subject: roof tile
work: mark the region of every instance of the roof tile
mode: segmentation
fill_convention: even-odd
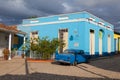
[[[18,32],[20,30],[18,30],[16,25],[8,26],[5,25],[0,23],[0,29],[5,29],[3,30],[14,32]]]

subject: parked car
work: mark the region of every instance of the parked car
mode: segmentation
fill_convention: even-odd
[[[55,61],[61,63],[69,63],[71,65],[77,65],[78,63],[87,62],[88,62],[90,57],[89,56],[85,54],[83,50],[71,49],[67,49],[62,53],[57,53],[56,51],[55,57]]]

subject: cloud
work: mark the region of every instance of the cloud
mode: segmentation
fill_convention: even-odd
[[[3,21],[1,17],[0,20],[1,23]]]
[[[0,3],[3,5],[0,5],[0,14],[2,17],[3,18],[4,18],[4,23],[5,21],[8,25],[8,21],[6,21],[5,18],[8,19],[9,19],[9,23],[11,21],[12,24],[14,22],[10,19],[14,19],[19,21],[21,19],[27,18],[31,16],[44,16],[56,14],[64,13],[64,6],[63,6],[61,1],[55,0],[50,0],[52,1],[46,0],[34,0],[36,1],[32,0],[0,0]],[[1,20],[0,22],[2,22]]]
[[[65,8],[60,4],[62,4],[61,1],[55,0],[49,0],[51,1],[47,0],[36,0],[33,4],[33,0],[25,0],[26,6],[27,8],[33,11],[35,11],[34,14],[37,10],[37,13],[36,14],[40,16],[51,14],[54,14],[52,13],[57,14],[58,14],[63,12],[63,8]]]
[[[4,0],[0,1],[0,3],[3,5],[0,5],[0,11],[1,9],[0,14],[3,14],[1,15],[6,16],[15,17],[19,15],[20,16],[26,15],[25,14],[25,13],[27,10],[25,6],[24,8],[24,4],[23,0],[10,0],[4,1],[6,0],[2,1]]]
[[[44,16],[60,14],[64,13],[75,12],[82,11],[84,10],[89,12],[109,22],[113,24],[117,27],[120,27],[120,24],[118,23],[120,20],[120,14],[119,16],[120,11],[119,8],[120,10],[119,0],[0,0],[0,3],[3,5],[0,5],[0,22],[3,22],[7,24],[20,24],[22,20],[23,19],[27,18],[31,16]]]
[[[66,3],[62,3],[62,5],[64,8],[64,12],[72,12],[73,10],[72,6],[70,6],[70,5]]]
[[[55,0],[50,0],[52,1],[46,0],[34,0],[36,1],[32,0],[4,0],[0,1],[0,3],[4,5],[0,5],[0,10],[1,10],[0,14],[4,15],[2,16],[16,17],[16,18],[21,17],[19,18],[23,17],[36,15],[41,16],[49,15],[54,14],[64,13],[64,9],[65,7],[63,6],[61,1]]]
[[[66,2],[69,10],[68,11],[72,12],[83,11],[84,10],[89,12],[107,21],[108,22],[112,23],[112,24],[116,26],[114,27],[120,27],[120,24],[117,24],[118,21],[120,21],[119,16],[120,18],[119,12],[120,14],[120,9],[119,11],[120,7],[119,3],[120,1],[118,0],[67,0]]]

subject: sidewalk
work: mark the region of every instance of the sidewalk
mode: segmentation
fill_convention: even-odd
[[[25,60],[18,56],[14,56],[16,57],[12,58],[12,60],[4,60],[0,61],[0,75],[11,74],[26,74],[25,69]]]

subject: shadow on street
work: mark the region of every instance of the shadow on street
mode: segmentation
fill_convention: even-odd
[[[109,77],[96,73],[92,71],[88,70],[84,68],[82,67],[84,66],[76,66],[76,67],[81,69],[92,74],[93,74],[103,77],[108,80],[111,79]]]
[[[118,80],[116,79],[101,78],[92,78],[80,77],[70,76],[58,75],[43,73],[31,73],[33,74],[23,75],[11,75],[7,74],[3,76],[0,76],[0,80]]]
[[[107,56],[103,58],[100,58],[99,60],[99,58],[92,61],[90,61],[89,65],[94,66],[98,68],[105,69],[103,70],[108,70],[116,72],[120,72],[120,55],[115,55],[113,56]]]
[[[27,59],[25,59],[25,70],[27,76],[29,73],[29,71]]]
[[[35,73],[31,73],[29,72],[29,68],[28,63],[26,58],[25,60],[25,64],[22,64],[20,67],[24,65],[25,67],[25,71],[26,75],[17,75],[9,74],[10,72],[4,75],[2,75],[0,76],[0,80],[120,80],[118,79],[108,78],[108,77],[94,72],[86,69],[87,67],[83,65],[80,65],[74,66],[81,69],[92,74],[97,75],[101,77],[102,77],[104,78],[89,77],[78,77],[74,76],[58,75],[54,74],[42,73],[38,72],[40,73],[33,72]],[[120,56],[112,56],[114,57],[109,57],[106,59],[101,59],[93,61],[89,61],[91,62],[87,65],[90,65],[100,68],[107,70],[116,71],[116,72],[120,72],[120,63],[119,65]],[[58,65],[59,64],[55,62],[51,63],[54,65]],[[64,66],[70,66],[68,65],[64,64],[66,65],[61,65]],[[16,70],[15,68],[14,71]],[[19,69],[18,67],[17,69]]]

